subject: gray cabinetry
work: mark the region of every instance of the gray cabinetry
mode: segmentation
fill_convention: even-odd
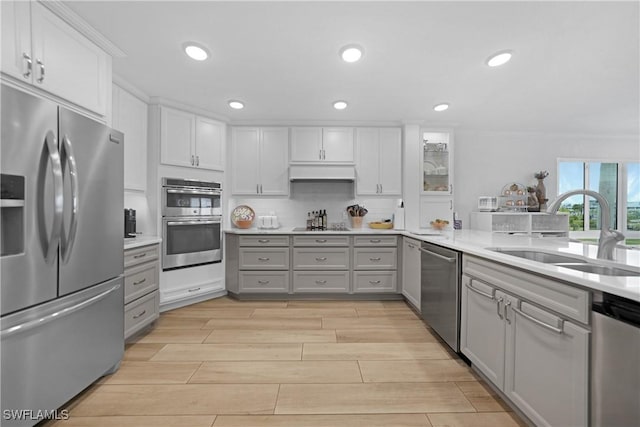
[[[294,236],[293,270],[293,290],[297,293],[347,293],[349,289],[349,272],[351,264],[350,253],[350,237],[342,235],[324,235],[320,236]]]
[[[380,293],[391,292],[395,293],[397,290],[397,236],[388,236],[367,235],[354,237],[353,260],[353,293]]]
[[[588,354],[589,332],[585,325],[589,322],[588,292],[557,281],[470,256],[465,256],[462,297],[461,350],[477,368],[537,425],[583,426],[588,424]]]
[[[234,235],[227,235],[227,289],[233,292],[244,293],[288,293],[290,289],[290,236],[278,235],[244,235],[240,236]]]
[[[125,250],[124,255],[125,270],[124,311],[124,332],[125,340],[150,324],[159,317],[159,244],[151,245]]]

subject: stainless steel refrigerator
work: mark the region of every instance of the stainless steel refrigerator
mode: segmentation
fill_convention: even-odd
[[[123,135],[97,122],[58,105],[2,84],[0,89],[1,107],[1,247],[0,262],[1,416],[0,425],[34,425],[44,416],[56,416],[53,412],[101,376],[117,368],[124,352],[123,325]]]

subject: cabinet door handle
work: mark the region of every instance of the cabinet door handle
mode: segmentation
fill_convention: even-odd
[[[506,302],[503,306],[504,317],[508,324],[511,324],[511,321],[508,316],[508,307],[511,306],[511,301],[506,301]]]
[[[199,166],[199,156],[196,156],[196,166]]]
[[[381,239],[370,239],[370,243],[380,243],[381,241]]]
[[[452,194],[453,190],[453,185],[451,184],[449,185],[450,189],[450,194]]]
[[[195,165],[195,156],[193,155],[191,155],[191,165]]]
[[[380,192],[381,195],[383,192],[383,188],[382,184],[379,184],[380,189],[379,193]]]
[[[325,284],[328,282],[325,280],[316,280],[315,283],[321,285]]]
[[[369,258],[370,261],[372,261],[376,262],[381,260],[381,258],[380,257],[377,257],[373,258]]]
[[[256,184],[256,193],[259,194],[259,184]]]
[[[261,257],[257,259],[260,261],[261,261],[265,262],[270,260],[270,258],[266,257]]]
[[[466,284],[466,287],[476,293],[492,300],[496,299],[495,298],[495,289],[492,289],[492,293],[490,294],[484,292],[477,289],[473,287],[471,282],[470,282]]]
[[[188,292],[195,292],[200,290],[201,289],[199,286],[198,288],[188,289]]]
[[[145,314],[146,314],[146,309],[144,310],[140,313],[136,315],[133,316],[133,319],[135,319],[139,318]]]
[[[263,285],[269,284],[271,282],[267,280],[268,281],[258,280],[258,284]]]
[[[146,282],[146,278],[144,278],[140,280],[133,283],[133,286],[136,286],[141,284],[145,282]]]
[[[326,152],[323,148],[322,152],[323,160],[326,160]]]
[[[39,66],[40,70],[40,76],[37,80],[37,82],[42,84],[45,78],[45,67],[42,61],[38,59],[36,61]]]
[[[315,260],[318,261],[326,261],[327,259],[327,257],[316,257]]]
[[[264,185],[260,184],[260,194],[263,194],[263,186]]]
[[[501,297],[497,299],[497,306],[496,304],[497,313],[498,317],[502,320],[504,320],[504,318],[502,314],[501,315],[500,305],[504,302],[504,298],[502,297]]]
[[[322,151],[320,148],[319,153],[319,160],[322,160]]]
[[[380,280],[376,280],[374,281],[370,280],[369,283],[372,284],[380,284],[381,282]]]
[[[258,242],[261,243],[269,243],[270,241],[270,239],[259,239]]]
[[[141,253],[143,254],[135,255],[132,257],[135,259],[139,259],[144,257],[148,254],[146,253]]]
[[[326,243],[327,241],[327,239],[316,239],[315,241],[318,243]]]
[[[415,249],[416,247],[414,245],[410,244],[408,244],[408,247],[411,249]]]
[[[26,70],[23,74],[24,79],[25,78],[29,78],[31,76],[32,70],[33,62],[31,58],[27,53],[23,52],[23,59],[25,60],[26,64]]]
[[[558,327],[555,327],[537,319],[531,316],[524,312],[520,309],[516,307],[512,307],[513,311],[534,323],[544,328],[559,334],[564,334],[564,319],[558,319]]]

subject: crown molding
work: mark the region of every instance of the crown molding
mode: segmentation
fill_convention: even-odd
[[[126,53],[90,25],[81,17],[67,6],[60,0],[38,0],[38,2],[55,14],[110,55],[113,57],[122,58],[127,57]]]
[[[144,92],[117,74],[112,74],[112,80],[113,84],[118,86],[141,100],[142,101],[148,104],[150,103],[150,97]]]
[[[188,112],[198,115],[210,118],[216,120],[229,124],[230,121],[228,117],[218,114],[212,112],[204,109],[185,104],[162,97],[153,96],[149,98],[149,104],[154,105],[166,106]]]

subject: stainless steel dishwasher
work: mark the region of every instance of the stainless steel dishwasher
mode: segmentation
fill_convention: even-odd
[[[640,426],[640,302],[596,291],[593,298],[592,311],[591,379],[591,427],[621,427]]]
[[[459,252],[433,244],[423,242],[421,246],[421,313],[424,320],[455,352],[459,352],[460,308],[461,256]]]

